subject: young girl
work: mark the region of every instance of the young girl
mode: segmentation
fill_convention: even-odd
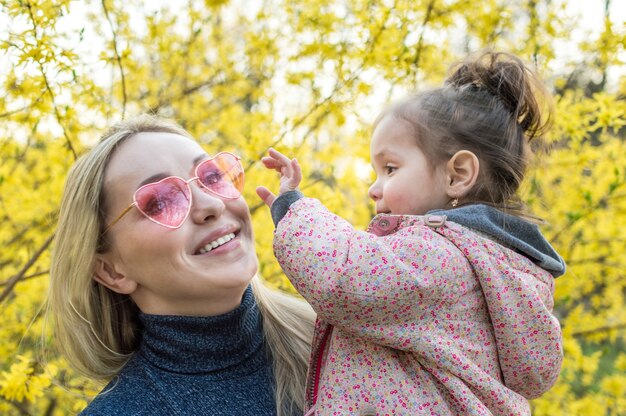
[[[371,159],[377,178],[369,192],[378,212],[365,233],[354,229],[348,222],[327,211],[318,200],[306,198],[296,189],[302,177],[298,163],[273,150],[262,160],[266,167],[281,172],[280,197],[276,197],[262,186],[256,192],[271,208],[276,227],[274,245],[275,255],[293,284],[318,314],[307,387],[307,413],[319,415],[397,414],[408,415],[530,415],[529,399],[539,397],[556,382],[562,362],[561,332],[558,320],[552,315],[554,278],[564,274],[565,264],[533,223],[527,222],[515,195],[527,166],[528,142],[543,132],[549,119],[541,110],[540,95],[544,90],[532,72],[516,57],[502,53],[487,53],[458,65],[443,87],[413,96],[385,111],[376,122],[371,142]]]

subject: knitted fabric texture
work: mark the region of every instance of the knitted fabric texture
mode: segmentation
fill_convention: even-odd
[[[274,391],[275,386],[270,358],[264,343],[261,317],[250,286],[243,296],[241,305],[231,312],[216,317],[195,317],[140,314],[140,321],[143,326],[141,343],[137,351],[118,375],[102,391],[81,414],[86,415],[167,415],[268,416],[276,414]]]

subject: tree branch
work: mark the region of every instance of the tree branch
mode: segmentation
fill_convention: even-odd
[[[22,403],[9,400],[1,396],[0,397],[1,399],[10,404],[16,408],[21,416],[31,416],[31,414],[28,410],[26,406]]]
[[[26,273],[49,246],[54,238],[54,233],[49,236],[39,249],[35,252],[19,272],[6,281],[6,286],[4,290],[0,296],[0,303],[2,303],[10,294],[17,283],[19,281],[24,278]]]
[[[115,30],[106,5],[106,0],[102,0],[101,4],[107,20],[111,29],[113,37],[112,41],[114,53],[121,77],[121,83],[123,99],[122,106],[122,119],[124,119],[127,102],[127,97],[125,77],[124,71],[122,63],[122,59],[119,53],[117,45],[117,34]]]
[[[29,109],[39,102],[42,98],[44,94],[43,92],[38,98],[29,104],[17,109],[13,110],[7,111],[4,113],[0,113],[0,118],[4,118],[9,117],[12,115],[16,114]]]
[[[427,7],[426,13],[423,20],[421,25],[421,29],[419,39],[417,45],[416,52],[414,60],[414,64],[417,73],[418,68],[419,69],[422,51],[423,49],[423,44],[426,27],[430,20],[434,7],[436,0],[431,0]]]
[[[45,270],[43,271],[35,272],[35,273],[28,275],[23,276],[22,281],[38,277],[45,275],[49,273],[49,270]],[[10,279],[0,283],[0,287],[8,285],[10,281]]]
[[[575,218],[570,220],[563,226],[552,235],[551,235],[549,240],[553,242],[558,242],[562,234],[569,230],[578,222],[590,216],[599,210],[603,209],[609,202],[626,197],[626,194],[623,195],[619,194],[615,195],[611,195],[617,188],[615,189],[599,199],[594,205],[590,207],[584,212],[579,216]],[[619,187],[626,185],[626,182],[619,184]]]
[[[611,325],[588,330],[576,331],[571,333],[572,336],[587,336],[610,331],[615,330],[622,330],[626,329],[626,323],[623,324]]]
[[[54,411],[57,406],[57,400],[56,398],[52,398],[49,403],[46,409],[44,416],[52,416],[54,413]]]
[[[267,152],[270,147],[274,147],[283,140],[288,133],[292,132],[301,125],[316,111],[330,101],[340,90],[354,82],[359,77],[366,65],[366,58],[374,49],[379,38],[387,26],[386,24],[390,16],[392,10],[396,7],[397,1],[388,9],[383,22],[376,32],[371,38],[368,43],[368,53],[363,60],[348,79],[344,81],[337,81],[332,91],[324,98],[313,105],[308,112],[296,120],[289,128],[284,130],[276,140],[259,153],[257,157],[249,163],[245,169],[248,170],[262,158]],[[328,111],[318,118],[316,126],[328,113]],[[313,129],[309,127],[307,134],[309,134]]]
[[[64,137],[68,146],[68,148],[76,160],[78,156],[73,146],[66,129],[61,120],[61,116],[57,105],[55,95],[49,83],[46,71],[42,62],[38,58],[37,62],[45,84],[47,92],[50,96],[56,119],[62,129]],[[40,44],[40,39],[38,35],[38,26],[33,12],[31,3],[27,1],[26,6],[33,25],[33,31],[36,42]]]
[[[194,85],[186,88],[179,94],[175,96],[164,97],[164,99],[160,99],[157,104],[151,107],[147,112],[155,114],[158,113],[159,109],[166,105],[171,105],[172,103],[182,99],[203,89],[207,87],[213,87],[218,85],[223,86],[228,84],[224,81],[220,81],[218,77],[217,75],[209,79]],[[145,99],[150,93],[145,93],[140,96],[140,100]]]

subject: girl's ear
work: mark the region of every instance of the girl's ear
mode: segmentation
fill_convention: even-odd
[[[137,288],[137,283],[117,270],[113,262],[105,255],[97,254],[94,270],[93,279],[104,286],[117,293],[131,295]]]
[[[466,150],[462,150],[455,153],[446,164],[446,170],[448,178],[448,182],[447,193],[450,198],[461,198],[469,192],[476,182],[478,177],[480,165],[477,157],[473,152]]]

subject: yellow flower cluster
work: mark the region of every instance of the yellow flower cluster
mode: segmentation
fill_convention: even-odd
[[[57,373],[56,367],[52,365],[46,366],[46,371],[38,370],[39,364],[26,356],[20,355],[17,357],[18,361],[10,366],[9,371],[3,371],[0,375],[0,395],[6,399],[12,401],[21,402],[25,400],[32,401],[44,395],[44,390],[51,385],[52,381]]]
[[[0,415],[37,414],[65,415],[79,412],[102,386],[77,375],[55,351],[44,314],[50,256],[46,242],[54,230],[64,177],[77,156],[95,142],[111,121],[148,111],[178,120],[213,153],[225,149],[241,154],[248,178],[244,196],[251,207],[262,275],[276,288],[294,291],[276,263],[272,250],[273,227],[268,211],[253,192],[256,185],[277,186],[276,175],[260,167],[259,158],[271,145],[299,159],[304,169],[303,190],[362,229],[374,213],[366,192],[372,178],[368,145],[373,120],[389,101],[442,82],[448,65],[465,54],[486,47],[513,52],[534,64],[557,96],[553,130],[538,149],[538,157],[529,172],[522,196],[534,213],[548,221],[541,228],[568,263],[567,274],[556,281],[555,312],[563,327],[565,360],[560,380],[545,396],[532,401],[533,415],[626,415],[626,329],[626,235],[626,82],[624,56],[626,28],[609,13],[597,32],[572,45],[571,29],[579,26],[566,11],[567,1],[512,2],[508,0],[453,2],[398,0],[392,2],[315,0],[252,2],[233,0],[190,0],[176,7],[140,0],[107,0],[100,2],[72,2],[68,0],[0,1],[0,53],[2,60],[0,79],[0,267]],[[564,58],[560,48],[566,43],[581,53]],[[602,14],[604,2],[588,2]],[[36,359],[44,348],[45,362]]]

